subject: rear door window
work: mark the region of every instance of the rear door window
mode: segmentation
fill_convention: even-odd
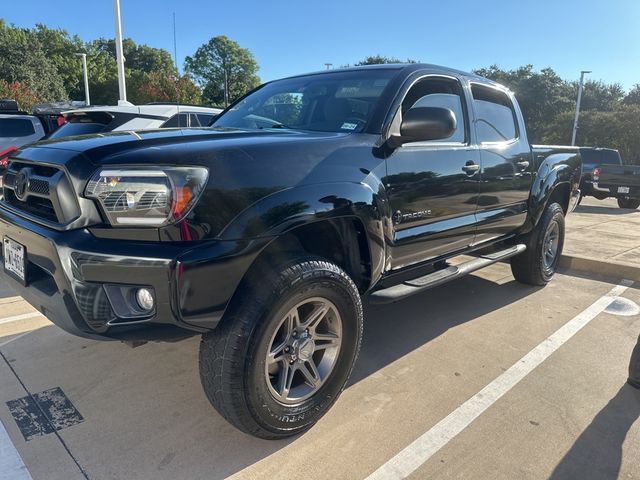
[[[472,91],[476,121],[476,131],[479,143],[488,143],[505,142],[513,140],[517,138],[518,134],[516,118],[512,103],[508,95],[497,89],[480,85],[472,85]]]
[[[0,137],[27,137],[35,134],[35,129],[33,124],[29,119],[6,118],[0,118]]]

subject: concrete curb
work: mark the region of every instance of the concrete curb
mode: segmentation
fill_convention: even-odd
[[[611,277],[629,279],[640,283],[640,266],[635,266],[616,262],[609,260],[603,260],[562,254],[560,261],[560,267],[569,270],[573,270]]]

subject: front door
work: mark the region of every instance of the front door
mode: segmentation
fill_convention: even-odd
[[[456,115],[457,127],[452,136],[444,140],[408,143],[396,149],[387,160],[387,176],[385,180],[393,218],[393,241],[391,249],[391,268],[396,269],[428,260],[462,249],[473,243],[475,232],[475,217],[481,168],[479,150],[470,143],[467,111],[462,88],[458,79],[428,76],[417,82],[408,92],[402,104],[401,113],[413,107],[441,107],[450,109]]]

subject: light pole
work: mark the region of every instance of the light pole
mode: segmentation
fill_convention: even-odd
[[[113,0],[114,17],[115,27],[115,37],[116,55],[118,75],[119,97],[121,101],[126,102],[126,88],[125,79],[124,60],[122,42],[120,7],[120,0]]]
[[[86,53],[77,53],[74,55],[82,57],[83,73],[84,82],[85,100],[86,106],[90,106],[90,96],[89,92],[88,73],[87,66]]]
[[[330,70],[333,66],[333,64],[331,63],[326,63],[324,64],[327,70]]]
[[[573,129],[572,136],[571,145],[574,146],[575,144],[578,126],[578,122],[580,110],[581,100],[583,90],[584,86],[584,78],[585,74],[591,73],[591,71],[581,71],[580,81],[579,86],[575,116]]]

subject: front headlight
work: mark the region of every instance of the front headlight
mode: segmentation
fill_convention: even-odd
[[[104,168],[95,173],[87,185],[85,192],[85,197],[97,200],[111,226],[142,226],[159,227],[178,222],[186,216],[197,201],[205,187],[208,177],[208,170],[203,167],[133,167],[129,168]]]

